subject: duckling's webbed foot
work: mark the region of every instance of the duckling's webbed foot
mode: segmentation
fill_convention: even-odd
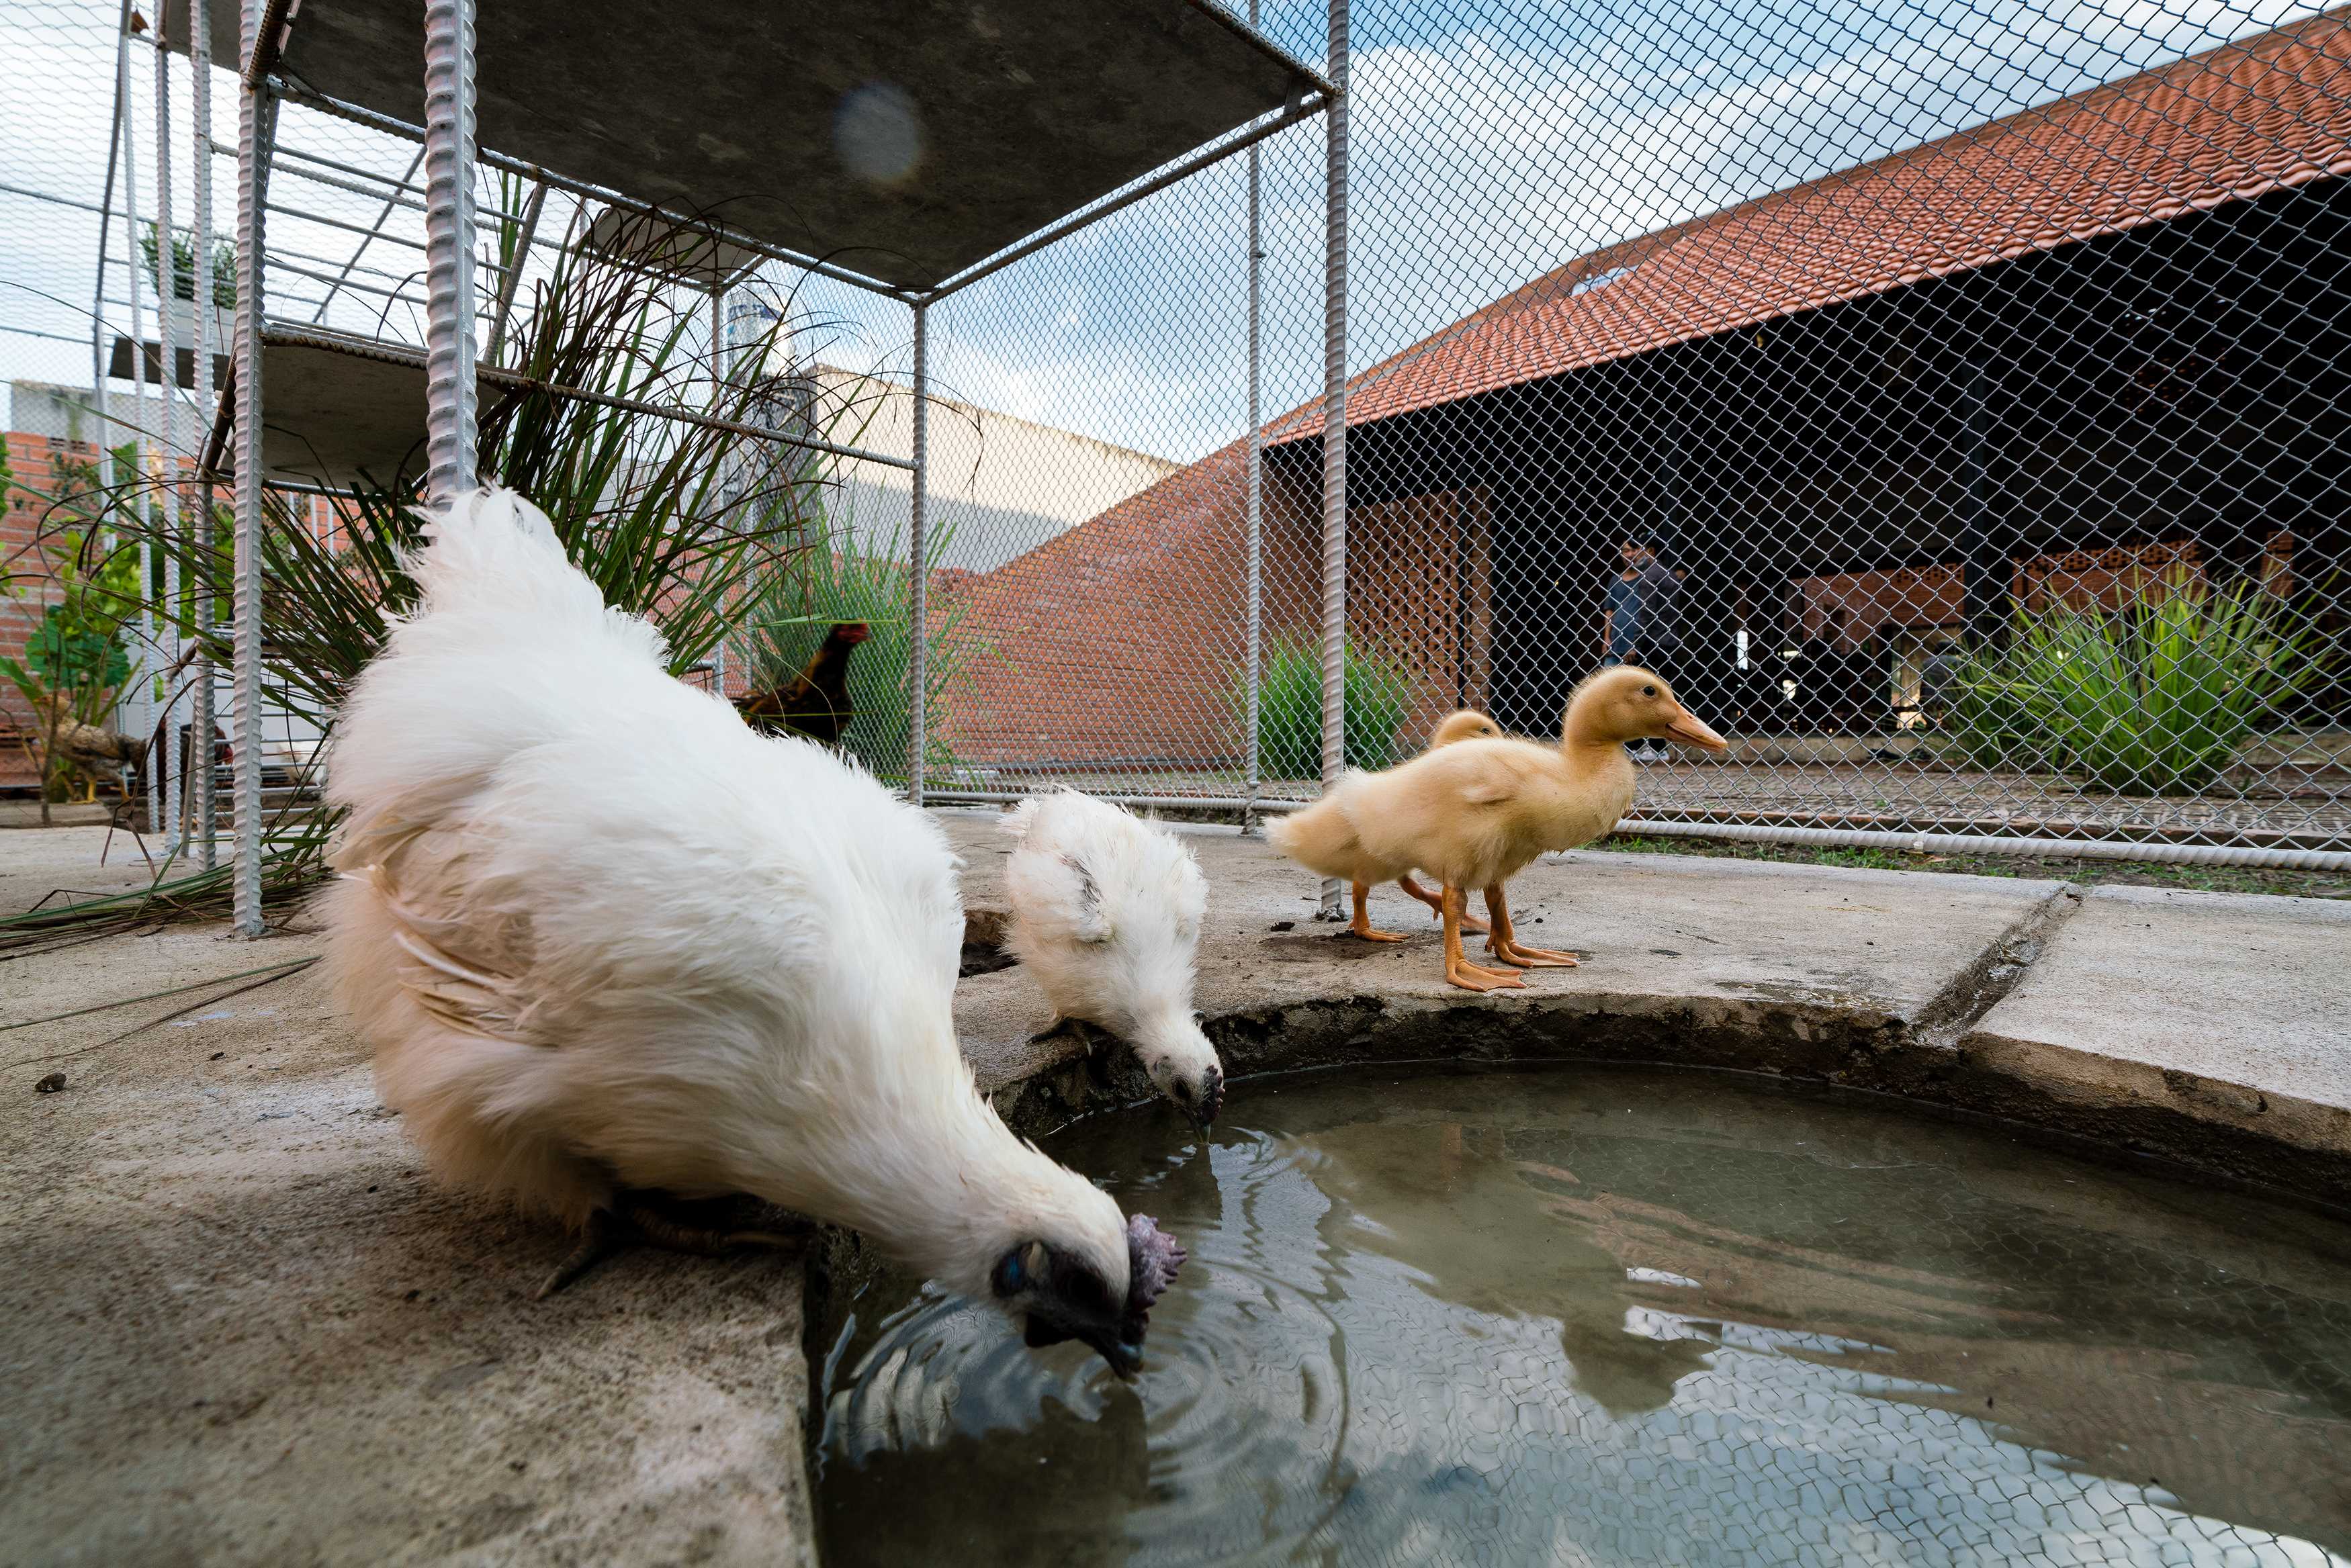
[[[1503,888],[1499,884],[1487,888],[1485,896],[1493,927],[1486,949],[1501,961],[1521,968],[1546,967],[1578,967],[1580,961],[1572,953],[1527,947],[1516,942],[1514,927],[1508,909]]]
[[[1408,872],[1397,878],[1400,890],[1426,905],[1441,919],[1444,911],[1440,895],[1429,891]],[[1486,934],[1489,929],[1487,922],[1468,913],[1465,909],[1461,917],[1461,929],[1465,934]]]
[[[1361,940],[1382,942],[1403,942],[1408,939],[1404,935],[1378,929],[1371,925],[1367,907],[1369,884],[1355,881],[1352,884],[1353,917],[1350,927],[1351,933]]]
[[[615,1194],[611,1206],[590,1215],[580,1242],[533,1293],[540,1301],[573,1282],[605,1259],[632,1245],[646,1245],[697,1256],[716,1257],[748,1249],[795,1250],[816,1229],[812,1220],[742,1194],[704,1199],[685,1199],[657,1190],[624,1189]]]
[[[1480,992],[1501,989],[1525,989],[1525,981],[1512,971],[1486,969],[1458,959],[1448,961],[1445,977],[1455,986]]]
[[[1513,972],[1489,970],[1467,962],[1462,951],[1460,919],[1467,894],[1463,888],[1447,885],[1444,891],[1441,910],[1445,923],[1444,939],[1445,975],[1449,983],[1466,990],[1481,992],[1499,989],[1524,989],[1524,981]]]

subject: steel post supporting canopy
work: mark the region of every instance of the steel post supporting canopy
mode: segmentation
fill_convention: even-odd
[[[1155,169],[1323,88],[1321,79],[1209,0],[867,0],[854,5],[671,0],[653,8],[614,0],[500,0],[477,14],[478,121],[481,146],[852,270],[893,287],[921,292]],[[277,72],[298,87],[412,123],[422,123],[421,9],[413,0],[308,0],[295,11]],[[237,60],[235,6],[212,7],[216,57]],[[166,6],[172,40],[184,40],[185,0]]]

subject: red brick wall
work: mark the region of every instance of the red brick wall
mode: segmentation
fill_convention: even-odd
[[[5,437],[12,479],[0,516],[0,561],[8,580],[9,597],[0,600],[0,654],[22,658],[30,632],[57,597],[47,553],[35,545],[46,521],[47,504],[32,492],[54,492],[62,461],[97,462],[99,453],[90,443],[10,432]],[[0,789],[30,789],[37,784],[37,770],[20,737],[33,721],[31,710],[11,683],[0,680]]]
[[[956,758],[973,764],[1163,760],[1237,764],[1244,741],[1238,701],[1246,643],[1244,450],[1237,442],[1020,557],[955,587],[964,609],[959,629],[975,649],[946,691],[943,721]],[[1471,701],[1482,701],[1490,667],[1490,587],[1485,497],[1466,491],[1357,507],[1349,514],[1350,639],[1407,670],[1419,690],[1405,732],[1422,734],[1456,704],[1457,681],[1466,679]],[[1265,640],[1312,634],[1320,620],[1321,505],[1319,489],[1297,483],[1285,464],[1267,466],[1262,519],[1261,625]],[[1467,618],[1470,655],[1466,670],[1454,667],[1457,627]]]
[[[944,695],[944,721],[956,755],[977,763],[1152,757],[1208,759],[1230,754],[1237,744],[1228,673],[1242,653],[1244,585],[1243,449],[1237,443],[1151,486],[1113,510],[953,590],[970,649]],[[932,614],[935,629],[946,607],[942,601]]]

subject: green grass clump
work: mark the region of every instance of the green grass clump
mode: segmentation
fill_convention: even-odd
[[[1280,779],[1314,779],[1322,767],[1322,654],[1318,639],[1298,634],[1274,638],[1261,654],[1258,735],[1260,776]],[[1397,737],[1411,706],[1412,682],[1409,672],[1393,659],[1350,644],[1343,652],[1344,763],[1352,768],[1378,769],[1393,765],[1404,754]],[[1246,697],[1245,675],[1236,674],[1237,701]]]
[[[2201,794],[2231,766],[2260,721],[2314,673],[2314,661],[2258,587],[2249,585],[2218,594],[2185,570],[2168,575],[2162,588],[2112,616],[2064,607],[2039,618],[2019,617],[2007,649],[1970,654],[1954,682],[1949,736],[1980,767],[2053,765],[2116,793],[2168,795]]]

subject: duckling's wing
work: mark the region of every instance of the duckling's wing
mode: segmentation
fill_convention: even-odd
[[[1514,798],[1524,787],[1523,769],[1517,765],[1518,759],[1509,748],[1484,742],[1469,742],[1426,753],[1420,759],[1444,795],[1462,807],[1492,806]]]

